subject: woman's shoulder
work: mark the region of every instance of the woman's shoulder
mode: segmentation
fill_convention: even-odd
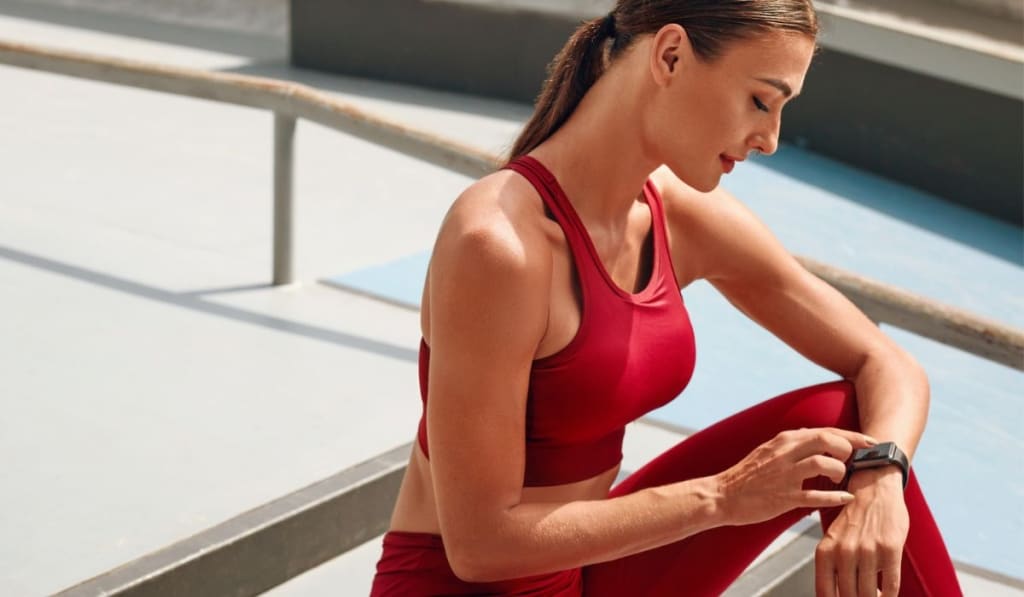
[[[428,270],[423,315],[423,331],[435,341],[437,328],[453,331],[462,341],[486,344],[491,334],[496,334],[511,346],[520,341],[530,349],[523,352],[533,354],[546,326],[548,291],[551,283],[552,251],[538,218],[543,216],[543,208],[531,205],[530,193],[504,173],[497,172],[477,181],[465,189],[452,204],[440,227]]]
[[[551,253],[546,231],[543,205],[537,193],[529,182],[509,170],[499,170],[476,181],[462,191],[450,207],[440,227],[432,261],[445,260],[459,260],[485,269],[508,274],[519,270],[519,274],[529,277],[549,273]]]
[[[494,223],[492,219],[504,220],[517,225],[528,225],[533,217],[542,214],[542,203],[536,189],[523,177],[514,171],[507,169],[503,169],[491,173],[475,181],[463,190],[452,205],[449,215],[468,217],[479,223]]]
[[[688,227],[713,225],[714,218],[723,217],[723,212],[728,212],[734,199],[720,185],[710,192],[699,191],[682,180],[667,165],[662,165],[650,174],[649,178],[661,197],[665,212],[670,224],[687,226]]]
[[[761,220],[738,199],[721,185],[708,192],[699,191],[683,181],[667,166],[663,165],[649,175],[662,200],[669,235],[673,240],[673,256],[679,255],[689,270],[687,280],[703,279],[715,276],[722,267],[727,267],[733,256],[751,251],[759,244],[757,240],[771,234]]]

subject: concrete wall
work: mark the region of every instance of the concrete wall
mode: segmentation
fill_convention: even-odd
[[[785,111],[782,137],[845,162],[1020,225],[1022,221],[1022,193],[1024,189],[1024,110],[1020,101],[834,51],[824,50],[815,60],[805,82],[803,95]]]
[[[288,33],[288,0],[30,0],[31,4],[102,13],[114,14],[125,17],[133,17],[151,21],[282,37]]]
[[[995,16],[1004,17],[1008,17],[1020,21],[1024,18],[1024,3],[1019,0],[938,0],[952,3],[987,13]]]
[[[1024,106],[1020,99],[991,93],[827,48],[817,59],[807,79],[803,96],[786,110],[783,139],[1020,225],[1024,219],[1022,192],[1024,188]],[[473,3],[430,0],[350,0],[327,3],[314,0],[291,0],[292,62],[299,66],[532,103],[542,86],[546,66],[583,17],[521,9],[508,2],[498,8]],[[604,9],[594,0],[593,13]]]
[[[544,67],[566,40],[573,27],[568,17],[520,10],[499,10],[488,7],[417,0],[346,0],[342,2],[321,2],[317,0],[293,0],[291,22],[291,61],[296,65],[365,77],[397,81],[467,93],[508,99],[532,104],[544,81]]]

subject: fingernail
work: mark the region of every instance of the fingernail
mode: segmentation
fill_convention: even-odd
[[[880,442],[872,437],[866,435],[864,436],[867,442],[871,445],[876,445]]]
[[[845,492],[841,492],[841,499],[848,502],[854,500],[855,496],[853,494],[843,491]]]

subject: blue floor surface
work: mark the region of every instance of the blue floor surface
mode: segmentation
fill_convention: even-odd
[[[774,156],[741,165],[722,183],[763,219],[791,252],[816,259],[1019,328],[1024,328],[1024,271],[1021,229],[799,149],[785,146]],[[886,333],[923,363],[931,380],[932,400],[928,426],[915,458],[915,469],[954,559],[1024,580],[1024,560],[1011,554],[1024,553],[1024,444],[1024,374],[892,327],[882,326]],[[701,428],[763,400],[795,388],[837,378],[835,374],[812,364],[737,311],[707,283],[699,280],[682,291],[697,337],[697,368],[688,389],[676,400],[651,414],[655,418],[692,428]],[[417,308],[430,251],[424,251],[405,258],[337,276],[325,281]],[[410,408],[418,408],[418,398],[410,396]]]

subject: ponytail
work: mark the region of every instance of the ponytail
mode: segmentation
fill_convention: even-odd
[[[569,117],[605,68],[605,42],[614,35],[614,12],[606,16],[589,21],[581,25],[547,68],[547,77],[532,116],[514,144],[509,157],[510,161],[530,152],[557,131]]]
[[[607,64],[622,53],[641,35],[657,33],[665,24],[676,23],[683,27],[698,60],[711,63],[720,55],[728,43],[772,31],[797,32],[815,39],[820,28],[812,0],[618,0],[609,16],[582,23],[548,67],[548,76],[536,103],[533,114],[514,144],[509,157],[510,161],[530,152],[554,134],[569,118],[587,92],[604,71]]]

